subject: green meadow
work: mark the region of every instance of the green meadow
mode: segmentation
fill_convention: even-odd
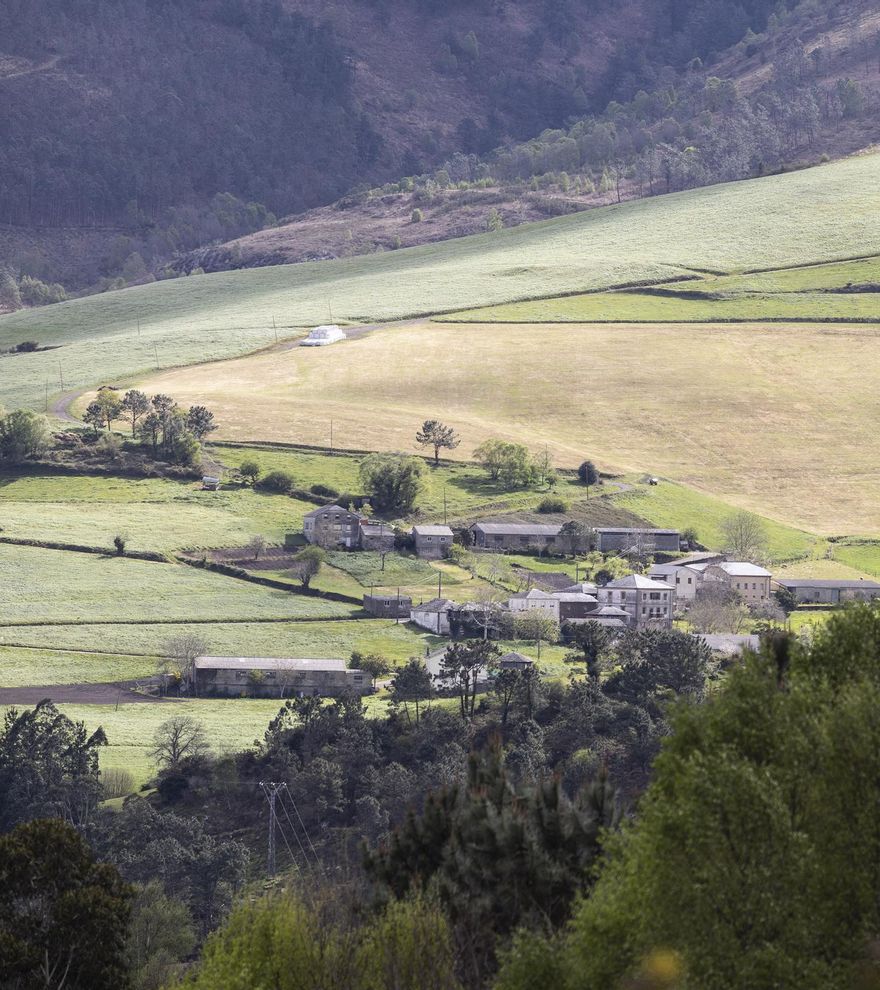
[[[0,319],[0,349],[28,339],[55,349],[0,357],[0,402],[9,407],[28,405],[42,409],[47,393],[118,383],[154,370],[231,357],[275,344],[275,336],[296,335],[299,328],[328,320],[328,302],[336,318],[345,322],[385,321],[639,283],[652,283],[708,270],[722,273],[844,259],[880,253],[880,157],[870,154],[794,173],[717,186],[611,206],[502,231],[353,259],[234,271],[165,281],[14,314]]]

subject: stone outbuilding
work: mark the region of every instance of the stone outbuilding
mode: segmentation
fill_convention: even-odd
[[[412,528],[411,534],[417,556],[423,559],[443,559],[449,556],[453,542],[453,532],[450,527],[443,525],[417,525]]]

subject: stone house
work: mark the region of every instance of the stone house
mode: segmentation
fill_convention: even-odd
[[[348,669],[343,659],[302,659],[202,656],[193,662],[197,693],[201,695],[215,695],[231,697],[291,697],[304,696],[337,697],[350,693],[365,695],[373,692],[373,678],[364,671]]]
[[[415,551],[417,556],[424,559],[443,559],[449,556],[453,542],[453,532],[450,527],[442,525],[418,525],[413,527],[411,533],[414,543]]]
[[[631,628],[671,628],[674,596],[674,590],[671,585],[641,575],[633,574],[623,578],[617,579],[598,589],[598,598],[601,605],[617,607],[627,614],[627,625]]]
[[[393,527],[385,523],[366,520],[362,518],[360,522],[358,533],[358,548],[365,551],[372,551],[387,552],[393,550],[395,546],[395,531]]]
[[[599,607],[598,598],[594,595],[575,592],[554,592],[553,596],[558,603],[559,623],[588,619]]]
[[[536,610],[541,611],[556,621],[560,622],[560,603],[555,594],[538,589],[531,589],[530,591],[517,593],[508,598],[508,607],[515,616],[524,612]]]
[[[309,543],[328,549],[356,549],[360,543],[360,529],[363,518],[359,513],[353,512],[334,504],[327,506],[323,506],[306,514],[303,523],[303,534]]]
[[[516,551],[525,552],[532,548],[542,551],[556,550],[556,541],[562,528],[559,524],[482,523],[473,524],[469,529],[472,544],[479,549]]]
[[[648,570],[648,577],[672,585],[675,591],[676,598],[680,600],[693,600],[703,580],[703,572],[698,566],[681,565],[677,561],[664,564],[655,564]]]

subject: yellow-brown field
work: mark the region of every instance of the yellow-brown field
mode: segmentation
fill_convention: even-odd
[[[205,403],[222,426],[216,437],[326,444],[333,420],[334,443],[339,447],[413,451],[414,430],[426,417],[439,417],[455,425],[464,440],[455,455],[469,459],[473,448],[489,435],[515,439],[537,450],[547,444],[559,464],[572,466],[588,455],[605,466],[661,474],[778,519],[823,534],[880,533],[880,475],[877,432],[880,403],[875,387],[880,371],[880,327],[860,325],[453,325],[428,323],[387,328],[328,348],[293,348],[161,373],[141,383],[149,392],[170,392],[182,403]]]

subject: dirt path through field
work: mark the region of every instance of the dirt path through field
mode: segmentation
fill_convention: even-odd
[[[33,705],[44,699],[49,698],[55,703],[88,704],[98,704],[109,705],[137,703],[153,704],[158,703],[175,703],[178,699],[151,696],[139,693],[132,689],[142,682],[131,681],[127,682],[62,685],[41,685],[7,688],[0,688],[0,705]]]

